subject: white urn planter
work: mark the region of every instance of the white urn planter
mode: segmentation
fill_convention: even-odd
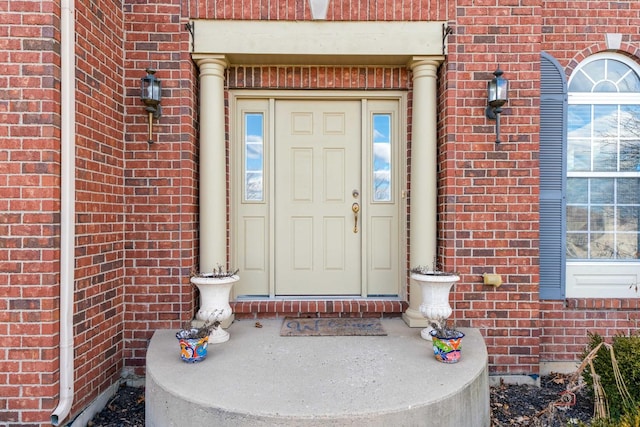
[[[191,283],[198,287],[200,294],[200,307],[196,315],[196,319],[203,322],[217,320],[222,323],[231,317],[232,311],[229,301],[230,293],[234,283],[238,281],[239,277],[235,275],[227,277],[218,278],[202,275],[191,277]],[[209,343],[221,343],[229,340],[229,333],[221,327],[219,327],[213,331],[209,337]]]
[[[428,320],[429,324],[435,320],[447,319],[452,313],[452,309],[449,303],[449,296],[452,285],[461,279],[458,275],[439,272],[424,274],[412,273],[411,278],[421,286],[422,302],[420,309],[421,314]],[[431,333],[432,327],[429,326],[421,331],[421,336],[426,340],[431,340]]]

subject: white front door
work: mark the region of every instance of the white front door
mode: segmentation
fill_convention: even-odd
[[[404,277],[400,268],[406,257],[406,232],[401,214],[407,209],[403,201],[405,148],[403,141],[405,117],[401,114],[404,99],[402,93],[391,99],[388,92],[378,93],[334,93],[321,99],[310,99],[309,92],[299,93],[286,92],[287,99],[255,93],[249,98],[244,91],[241,99],[233,100],[232,177],[231,187],[232,207],[231,241],[234,265],[240,269],[241,281],[233,288],[237,296],[251,296],[396,296],[400,294]]]
[[[277,295],[355,295],[361,293],[361,150],[360,101],[332,101],[278,100],[275,107],[275,289]]]

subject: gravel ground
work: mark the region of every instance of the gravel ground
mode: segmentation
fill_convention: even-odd
[[[548,427],[565,427],[582,421],[587,425],[593,414],[593,407],[585,387],[577,390],[574,395],[563,393],[567,388],[569,377],[558,373],[541,377],[541,387],[526,385],[514,385],[504,384],[491,388],[491,418],[493,427],[519,426]],[[96,415],[87,427],[126,427],[130,426],[143,427],[145,414],[144,389],[122,386],[101,413]]]

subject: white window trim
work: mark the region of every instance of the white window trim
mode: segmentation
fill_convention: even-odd
[[[636,284],[640,285],[640,264],[635,262],[577,261],[567,261],[567,269],[566,298],[631,298],[640,296],[635,289]]]

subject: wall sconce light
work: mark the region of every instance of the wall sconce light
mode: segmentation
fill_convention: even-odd
[[[161,116],[161,81],[155,77],[155,70],[150,68],[146,68],[147,75],[141,79],[141,99],[145,105],[145,109],[148,113],[148,143],[151,144],[154,142],[152,138],[152,131],[153,119],[159,119]]]
[[[502,77],[503,71],[498,67],[496,71],[493,73],[495,77],[490,81],[488,83],[488,105],[486,109],[486,116],[487,118],[496,120],[496,143],[500,143],[500,114],[503,112],[502,107],[508,100],[508,80]]]

